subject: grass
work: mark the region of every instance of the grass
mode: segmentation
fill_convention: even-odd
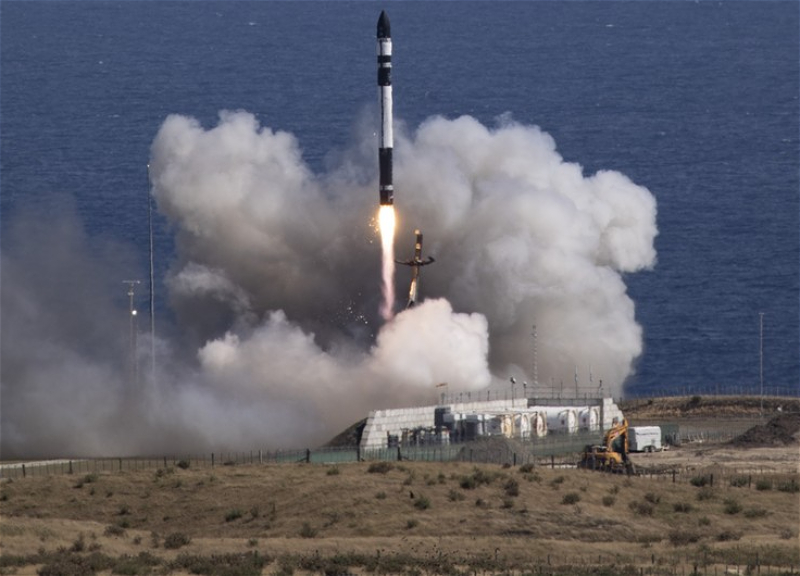
[[[245,571],[251,569],[253,557],[240,554],[274,555],[263,574],[301,574],[304,563],[320,562],[321,570],[385,571],[404,576],[417,574],[454,575],[469,570],[526,573],[550,553],[552,563],[571,567],[557,573],[577,574],[578,559],[585,564],[615,562],[621,575],[626,564],[645,566],[642,546],[665,563],[695,558],[696,546],[720,547],[735,543],[741,547],[753,538],[772,547],[760,549],[761,557],[789,555],[795,542],[783,536],[796,534],[796,519],[800,512],[796,495],[778,490],[731,489],[726,478],[715,488],[575,470],[492,466],[466,463],[419,463],[406,461],[369,471],[375,462],[338,465],[338,474],[329,474],[330,466],[310,464],[218,466],[210,476],[208,469],[174,467],[173,472],[154,479],[153,470],[99,475],[90,485],[98,487],[97,495],[74,489],[75,477],[29,478],[1,485],[8,498],[0,504],[4,562],[33,560],[41,548],[66,566],[70,554],[100,561],[105,554],[125,574],[172,571],[214,570],[209,558],[227,554]],[[725,513],[725,499],[734,495],[745,505],[738,514]],[[137,562],[138,555],[145,551],[162,562],[156,567]],[[683,536],[668,538],[669,530],[679,530],[701,538],[684,544]],[[696,495],[707,488],[717,497],[699,501]],[[412,499],[403,480],[415,476]],[[652,513],[641,512],[639,506],[651,506]],[[535,473],[542,481],[524,481]],[[745,534],[738,543],[731,539],[737,534]],[[606,555],[613,549],[619,561]],[[675,505],[692,502],[686,510]],[[118,515],[124,505],[129,513]],[[175,480],[183,481],[177,492]]]

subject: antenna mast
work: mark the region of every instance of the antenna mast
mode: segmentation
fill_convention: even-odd
[[[122,283],[128,285],[129,307],[129,339],[130,343],[129,356],[129,367],[131,379],[131,384],[135,386],[138,380],[137,353],[137,336],[136,331],[137,325],[136,321],[137,311],[134,306],[135,285],[140,284],[140,280],[123,280]]]
[[[151,373],[152,383],[155,384],[156,369],[155,348],[155,309],[154,304],[155,300],[154,289],[154,240],[153,229],[152,206],[152,194],[149,192],[152,187],[150,175],[150,166],[148,162],[147,168],[148,176],[148,217],[149,239],[149,294],[151,350]]]

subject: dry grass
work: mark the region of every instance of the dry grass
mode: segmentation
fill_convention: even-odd
[[[323,465],[225,466],[212,470],[177,469],[97,474],[91,479],[62,476],[28,478],[2,484],[0,539],[2,556],[27,555],[77,546],[114,557],[147,552],[166,560],[181,554],[247,553],[255,550],[272,556],[318,554],[402,555],[420,561],[442,553],[466,560],[465,554],[499,563],[488,566],[498,571],[504,566],[526,567],[547,557],[598,561],[623,558],[630,564],[658,557],[667,563],[703,548],[704,554],[746,549],[773,550],[772,555],[787,555],[799,567],[796,536],[800,509],[796,493],[725,486],[699,488],[686,483],[608,475],[590,471],[506,468],[460,463],[396,463],[377,474],[367,463],[337,465],[335,474]],[[699,490],[714,491],[714,497],[698,499]],[[742,505],[742,513],[731,513],[733,500]],[[274,564],[263,572],[273,574],[279,569]]]

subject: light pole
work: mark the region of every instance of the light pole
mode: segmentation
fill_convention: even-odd
[[[137,325],[136,321],[137,311],[134,307],[134,286],[141,283],[139,280],[124,280],[123,283],[128,285],[129,307],[129,359],[129,367],[131,378],[131,384],[135,386],[138,378],[137,361],[137,346],[136,337]]]
[[[763,418],[763,402],[764,398],[763,379],[763,322],[764,312],[759,312],[760,328],[759,354],[760,358],[760,410],[761,418]]]

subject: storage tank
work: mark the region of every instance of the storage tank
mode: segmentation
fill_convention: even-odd
[[[505,414],[500,417],[501,434],[505,437],[510,438],[514,437],[514,418],[512,414]]]
[[[571,434],[576,432],[578,423],[576,411],[573,409],[566,409],[562,408],[557,412],[548,412],[547,419],[547,424],[549,432],[564,433]]]
[[[519,413],[514,415],[514,435],[519,438],[526,439],[530,437],[531,431],[531,424],[529,416],[526,414]]]
[[[599,409],[596,407],[584,407],[578,412],[579,426],[580,430],[589,431],[595,431],[599,430],[599,425],[600,421],[599,414]]]
[[[546,436],[548,432],[547,422],[545,414],[537,411],[532,413],[529,418],[530,422],[530,432],[531,436],[542,437]]]

